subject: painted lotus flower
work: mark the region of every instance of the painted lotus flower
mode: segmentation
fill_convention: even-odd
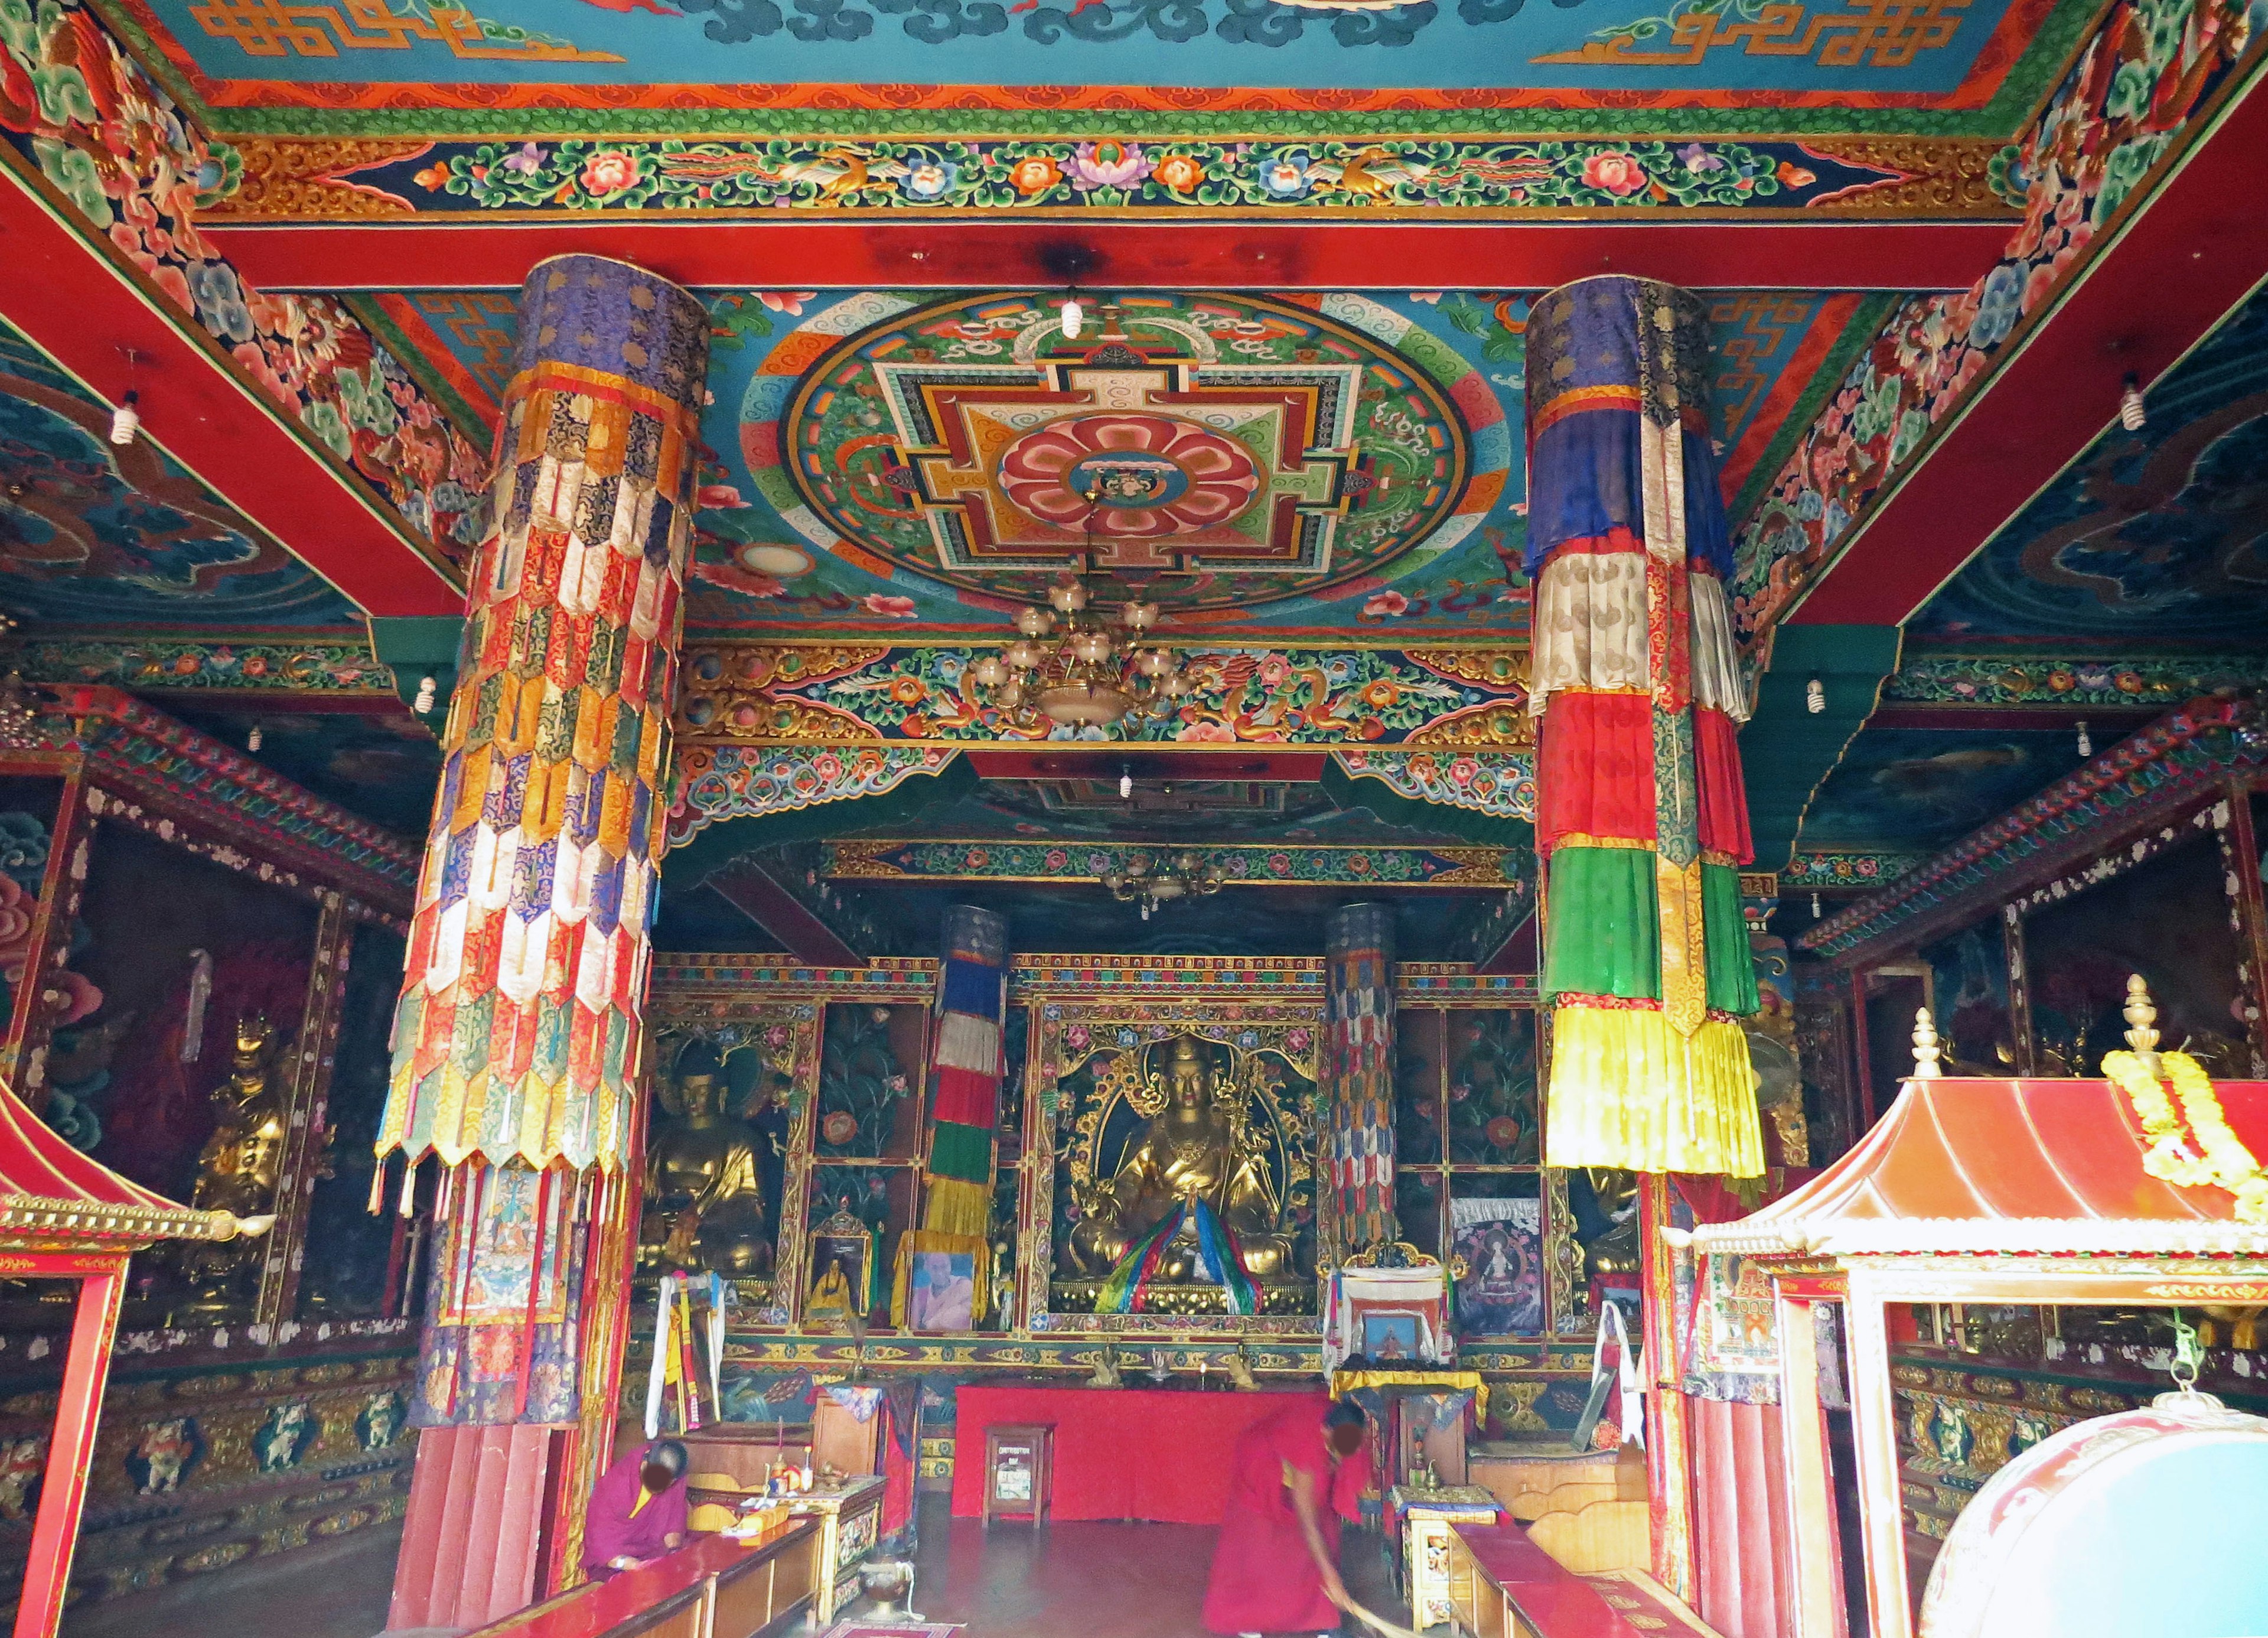
[[[1361,611],[1362,617],[1373,619],[1402,616],[1409,610],[1410,601],[1406,595],[1397,591],[1388,590],[1376,594],[1366,601]]]
[[[1631,155],[1616,151],[1606,151],[1589,155],[1584,164],[1581,175],[1586,185],[1604,190],[1617,196],[1626,196],[1646,188],[1648,179],[1644,170]]]
[[[1098,537],[1136,538],[1192,535],[1231,522],[1249,506],[1262,483],[1256,464],[1244,446],[1204,427],[1157,415],[1088,415],[1049,424],[1018,439],[1000,456],[996,482],[1011,503],[1040,523],[1067,530],[1090,530]],[[1116,485],[1099,504],[1089,498],[1098,484]]]
[[[1152,172],[1153,179],[1170,190],[1184,194],[1194,190],[1204,179],[1205,167],[1199,160],[1187,155],[1167,155],[1157,162]]]
[[[769,310],[799,316],[804,311],[804,304],[815,299],[817,292],[810,291],[756,291],[756,299]]]
[[[584,166],[580,175],[581,185],[585,192],[594,197],[602,197],[628,189],[638,181],[640,173],[637,159],[629,153],[617,150],[606,150],[593,155]]]
[[[1028,197],[1047,192],[1063,180],[1062,170],[1054,159],[1045,155],[1032,155],[1016,161],[1009,169],[1009,181],[1018,192]]]
[[[869,594],[862,599],[862,606],[867,612],[891,618],[909,619],[916,616],[916,605],[910,597],[878,594]]]
[[[931,161],[911,166],[903,180],[904,191],[915,199],[928,200],[939,198],[950,192],[958,178],[958,167],[951,163],[941,161]]]
[[[746,509],[749,504],[741,497],[736,486],[725,483],[700,485],[696,497],[696,510],[710,510]]]
[[[1130,187],[1150,173],[1151,165],[1138,144],[1108,140],[1079,144],[1069,164],[1073,181],[1083,186]]]
[[[1272,196],[1281,198],[1293,197],[1304,192],[1309,185],[1309,169],[1304,159],[1286,158],[1263,163],[1261,168],[1260,179],[1264,188]]]

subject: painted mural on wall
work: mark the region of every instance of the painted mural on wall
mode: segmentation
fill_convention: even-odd
[[[1800,832],[1799,851],[1856,844],[1894,844],[1917,851],[1941,847],[2009,808],[2081,764],[2074,734],[2064,729],[1986,734],[1877,728],[1862,732],[1814,796]]]
[[[1996,266],[1967,291],[1904,300],[1784,465],[1736,543],[1735,615],[1742,634],[1752,637],[1776,621],[1810,572],[1823,565],[1856,517],[1980,380],[1999,350],[2062,289],[2094,241],[2250,46],[2268,11],[2258,0],[2118,0],[2029,131],[1993,162],[1999,187],[2024,202],[2025,220]]]
[[[2185,643],[2242,640],[2257,635],[2268,613],[2268,556],[2262,548],[2268,520],[2268,297],[2256,296],[2152,390],[2145,431],[2106,430],[2048,491],[2031,501],[1927,606],[1909,632],[1947,639],[2029,634],[2133,640],[2138,633]]]
[[[110,411],[13,328],[0,322],[0,604],[41,621],[107,624],[345,625],[357,618],[351,604],[146,438],[121,448],[107,440]]]
[[[312,712],[187,709],[175,705],[170,713],[225,743],[244,748],[256,727],[261,740],[256,759],[311,792],[407,838],[421,836],[431,814],[439,775],[441,755],[431,730],[405,709],[393,712]]]
[[[1456,91],[1499,87],[1738,94],[1756,100],[1989,98],[2030,36],[2009,25],[2014,15],[2037,31],[2045,4],[1820,5],[1791,12],[1645,0],[1589,0],[1580,7],[1539,11],[1510,0],[1462,0],[1454,9],[1425,3],[1351,9],[1254,0],[1088,0],[1084,4],[958,0],[917,7],[901,0],[681,0],[670,6],[642,0],[488,0],[464,11],[421,0],[369,0],[298,11],[147,0],[133,9],[160,26],[177,63],[212,81],[495,85],[536,77],[562,85],[625,84],[673,88],[747,83],[1240,87],[1254,80],[1300,89],[1344,85]]]
[[[246,380],[301,424],[311,439],[389,501],[410,534],[445,563],[464,559],[485,523],[486,453],[458,433],[406,372],[334,298],[269,294],[249,288],[198,228],[199,215],[238,185],[241,166],[232,150],[205,136],[105,30],[84,0],[12,0],[0,6],[0,139],[10,140],[55,188],[92,240],[107,244],[170,305],[227,352]]]

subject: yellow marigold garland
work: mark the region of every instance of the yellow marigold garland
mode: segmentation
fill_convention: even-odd
[[[2180,1101],[2179,1113],[2161,1084],[2134,1052],[2118,1051],[2106,1055],[2102,1066],[2106,1077],[2126,1093],[2151,1144],[2143,1162],[2146,1172],[2179,1187],[2217,1185],[2235,1196],[2237,1220],[2254,1224],[2268,1222],[2268,1172],[2229,1126],[2208,1075],[2191,1055],[2175,1051],[2161,1054],[2161,1065]],[[2193,1154],[2188,1140],[2192,1137],[2203,1155]]]

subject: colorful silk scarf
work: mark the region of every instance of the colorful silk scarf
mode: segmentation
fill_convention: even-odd
[[[1223,1286],[1229,1312],[1244,1316],[1256,1312],[1256,1293],[1241,1262],[1233,1242],[1209,1204],[1202,1199],[1189,1198],[1133,1245],[1104,1280],[1097,1296],[1096,1312],[1142,1312],[1148,1283],[1167,1249],[1194,1214],[1194,1234],[1201,1272],[1206,1280]]]

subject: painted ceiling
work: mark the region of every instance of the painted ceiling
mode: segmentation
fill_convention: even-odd
[[[1526,297],[1491,292],[1346,292],[1283,301],[1226,295],[1093,292],[1119,310],[1139,365],[1121,373],[1137,396],[1126,418],[1087,415],[1042,369],[1063,370],[1099,343],[1091,332],[1073,349],[1054,329],[1054,306],[1021,292],[939,298],[913,292],[730,291],[707,296],[716,319],[704,439],[712,454],[688,625],[711,634],[1000,635],[1009,610],[1075,562],[1145,587],[1183,634],[1245,632],[1273,638],[1504,637],[1524,627],[1524,470],[1520,442]],[[1847,331],[1865,328],[1880,299],[1850,295],[1734,291],[1713,297],[1716,424],[1732,490],[1771,460],[1784,424],[1799,417]],[[357,310],[416,359],[429,387],[482,424],[492,420],[517,338],[511,294],[421,291],[357,298]],[[1069,515],[1029,474],[1033,461],[1075,465],[1094,437],[1115,441],[1189,439],[1188,461],[1160,446],[1169,466],[1219,463],[1218,495],[1200,484],[1162,508],[1105,508],[1089,551],[1081,506]],[[1162,403],[1179,372],[1228,437]]]
[[[987,779],[973,793],[924,808],[900,823],[845,830],[843,836],[923,835],[976,841],[1103,840],[1160,843],[1216,842],[1251,845],[1271,843],[1311,845],[1428,847],[1460,845],[1467,839],[1454,831],[1388,823],[1360,806],[1341,808],[1319,784],[1273,780],[1141,779],[1130,797],[1120,797],[1115,777],[1089,779]]]
[[[108,442],[111,408],[66,374],[18,331],[0,321],[0,608],[46,625],[193,629],[206,633],[263,627],[336,627],[357,623],[357,609],[329,586],[145,436],[122,448]]]
[[[428,728],[400,706],[358,712],[294,710],[288,697],[271,705],[231,704],[228,708],[199,707],[172,698],[158,702],[169,714],[241,751],[316,794],[405,837],[422,837],[428,825],[441,765],[440,749]],[[259,729],[260,749],[249,749],[254,728]]]
[[[2146,426],[2137,434],[2110,426],[2056,483],[2002,528],[1912,622],[1909,631],[1926,640],[2053,638],[2139,646],[2213,643],[2253,648],[2268,646],[2268,293],[2257,294],[2148,393]]]
[[[1859,735],[1813,798],[1803,823],[1798,850],[1887,848],[1926,852],[1941,848],[2019,803],[2083,763],[2073,730],[2059,727],[1993,733],[1929,728],[1869,728]]]
[[[630,89],[601,100],[681,107],[713,98],[745,109],[762,102],[878,106],[909,100],[909,88],[989,87],[990,94],[961,104],[992,109],[1058,107],[1082,99],[1116,107],[1183,106],[1156,87],[1219,88],[1233,104],[1300,106],[1299,92],[1333,93],[1325,107],[1378,89],[1432,94],[1417,100],[1450,108],[1528,106],[1554,109],[1588,103],[1833,107],[1836,125],[1916,110],[1983,111],[2021,87],[2020,103],[2070,47],[2067,36],[2094,8],[2069,0],[1929,0],[1787,8],[1756,0],[1577,0],[1547,8],[1519,0],[1426,0],[1387,6],[1333,4],[1331,0],[479,0],[467,11],[430,0],[345,0],[345,4],[204,4],[203,0],[106,0],[114,18],[142,26],[177,76],[192,82],[205,101],[299,108],[374,106],[361,88],[413,87],[402,100],[496,106],[502,85]]]

